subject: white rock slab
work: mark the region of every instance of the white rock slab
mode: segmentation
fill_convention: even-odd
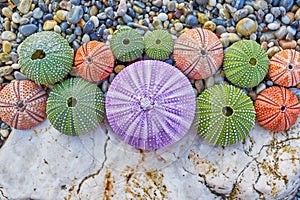
[[[0,150],[0,199],[97,199],[101,198],[108,199],[219,199],[227,198],[252,199],[264,198],[269,199],[291,199],[300,185],[300,121],[287,132],[279,133],[270,133],[257,125],[245,141],[225,148],[212,145],[202,140],[196,133],[195,128],[191,128],[190,132],[176,144],[159,151],[149,152],[136,150],[118,139],[106,123],[100,125],[96,131],[79,137],[71,137],[58,133],[50,124],[48,120],[32,130],[24,131],[13,130],[4,146]]]

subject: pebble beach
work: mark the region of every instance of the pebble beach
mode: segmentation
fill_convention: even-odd
[[[120,29],[125,28],[135,29],[143,38],[152,31],[159,29],[168,30],[175,42],[181,34],[190,29],[197,28],[207,29],[215,33],[221,41],[225,52],[235,42],[245,39],[255,41],[266,51],[269,59],[278,52],[285,49],[293,49],[300,52],[300,0],[197,0],[193,1],[175,0],[143,0],[139,1],[131,0],[93,0],[89,1],[81,0],[60,1],[48,0],[0,0],[0,83],[1,87],[16,80],[24,80],[28,79],[22,72],[18,63],[18,47],[27,37],[37,32],[46,31],[53,31],[66,38],[69,44],[75,53],[80,46],[87,42],[94,40],[109,44],[115,32]],[[196,80],[190,79],[195,95],[199,96],[206,88],[221,84],[231,84],[225,76],[222,66],[214,75],[204,79]],[[131,63],[115,60],[113,72],[105,79],[96,83],[105,96],[111,83],[117,74]],[[243,92],[255,101],[258,94],[267,88],[275,85],[268,75],[261,83],[252,88],[242,88]],[[12,129],[6,124],[0,120],[0,147],[4,145]],[[300,84],[289,88],[300,100]],[[164,62],[176,66],[172,53]],[[78,76],[74,66],[67,77]],[[150,59],[145,53],[137,60],[148,60]],[[45,85],[46,90],[50,90],[54,85]],[[294,199],[300,199],[300,192],[298,192]]]

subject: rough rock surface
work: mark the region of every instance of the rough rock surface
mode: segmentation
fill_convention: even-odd
[[[105,122],[95,132],[78,137],[72,137],[59,134],[50,124],[46,121],[31,131],[20,131],[14,130],[0,151],[0,199],[100,199],[126,199],[136,198],[147,199],[220,199],[229,198],[250,199],[291,199],[300,185],[300,132],[300,121],[288,131],[280,133],[270,133],[257,125],[247,139],[239,144],[223,148],[209,144],[196,135],[195,127],[179,142],[165,149],[153,152],[138,151],[119,141]]]

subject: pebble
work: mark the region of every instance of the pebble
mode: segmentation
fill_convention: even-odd
[[[294,0],[280,0],[279,6],[281,6],[285,8],[287,12],[288,11],[292,8],[292,7],[294,3]]]
[[[213,86],[214,84],[214,80],[213,76],[210,77],[205,80],[205,88],[208,88]]]
[[[8,54],[8,52],[9,54],[12,48],[10,42],[6,41],[3,41],[2,44],[2,48],[3,52]]]
[[[6,17],[10,19],[12,18],[12,13],[13,15],[12,9],[11,11],[10,7],[4,7],[2,10],[2,14]]]
[[[18,4],[17,9],[23,14],[29,13],[28,12],[30,9],[32,2],[32,0],[21,0],[19,6]]]
[[[273,86],[273,82],[270,80],[269,79],[266,83],[266,85],[270,87],[271,86]]]
[[[14,32],[8,31],[4,31],[3,33],[2,31],[1,38],[3,40],[5,40],[12,41],[16,39],[16,34]]]
[[[291,26],[288,26],[287,29],[288,33],[292,34],[293,36],[296,35],[297,30]]]
[[[53,30],[58,33],[61,33],[61,27],[59,25],[55,25]]]
[[[266,84],[264,83],[260,83],[256,88],[256,94],[258,94],[265,89],[266,89]]]
[[[199,13],[197,14],[198,20],[198,21],[200,24],[204,24],[205,22],[209,20],[210,19],[206,16],[207,15],[203,13]]]
[[[198,93],[200,94],[204,89],[205,88],[203,80],[196,80],[195,83],[195,87]]]
[[[281,26],[277,31],[276,30],[274,34],[277,39],[282,39],[286,36],[288,32],[286,26]]]
[[[257,96],[256,92],[252,91],[249,91],[248,96],[254,101],[255,101]]]
[[[198,18],[195,16],[191,14],[190,14],[186,17],[185,21],[186,25],[190,27],[197,26],[198,24]]]
[[[168,20],[168,15],[164,13],[160,13],[157,17],[163,22],[167,20]]]
[[[104,94],[108,89],[108,80],[106,79],[102,82],[101,89]]]
[[[281,18],[281,22],[284,24],[290,24],[291,21],[289,17],[285,15],[286,16],[282,16]]]
[[[27,25],[23,25],[19,27],[19,31],[22,35],[27,36],[31,35],[32,34],[37,31],[38,27],[34,24],[25,24]]]
[[[224,26],[220,25],[217,26],[215,32],[216,30],[216,34],[221,35],[221,34],[226,32],[226,28]]]
[[[21,15],[20,17],[19,13],[15,12],[16,13],[13,13],[12,17],[12,21],[17,24],[20,23]]]
[[[294,16],[295,20],[300,20],[300,8],[298,8]]]
[[[179,22],[177,23],[175,23],[174,28],[175,26],[175,30],[179,32],[180,31],[183,29],[183,24]]]
[[[121,0],[117,10],[117,15],[122,17],[123,16],[125,15],[127,11],[127,7],[126,0]]]
[[[261,9],[264,10],[268,9],[268,3],[264,0],[256,0],[253,5],[253,7],[257,10]]]
[[[294,40],[280,40],[279,43],[280,47],[282,47],[284,49],[293,49],[297,46],[297,42]]]
[[[282,14],[281,13],[280,8],[278,7],[271,7],[270,11],[276,19],[278,17]]]
[[[54,20],[48,20],[44,22],[43,26],[43,30],[47,31],[52,30],[53,30],[55,25],[57,25],[57,22]]]
[[[13,70],[14,69],[10,67],[12,66],[2,66],[4,67],[0,67],[0,77],[5,76],[11,74],[11,73]]]
[[[91,33],[93,31],[94,27],[94,23],[90,20],[89,21],[88,20],[86,24],[85,22],[85,25],[83,27],[83,33]]]
[[[88,34],[84,34],[82,38],[82,42],[85,43],[90,41],[90,36]]]
[[[125,66],[123,65],[118,65],[114,67],[114,72],[117,74],[125,68]]]
[[[5,138],[7,138],[9,134],[9,130],[7,129],[2,129],[1,127],[0,131],[0,135]]]
[[[246,37],[250,36],[252,33],[256,32],[257,28],[257,23],[254,21],[248,18],[244,18],[242,19],[237,23],[236,28],[237,32],[241,34]]]
[[[280,25],[279,23],[275,22],[268,24],[267,26],[269,30],[275,30],[279,29]]]
[[[291,88],[293,87],[289,88],[298,98],[300,101],[300,89],[296,88]],[[299,196],[300,198],[300,193]]]
[[[272,23],[274,19],[274,16],[270,13],[269,13],[265,15],[265,22],[268,23]]]
[[[90,16],[96,16],[97,15],[99,10],[98,9],[95,5],[93,5],[90,10],[89,13]]]
[[[177,6],[176,3],[177,5],[176,1],[171,1],[167,3],[167,9],[171,12],[175,11]]]
[[[20,69],[20,65],[17,63],[15,63],[10,66],[14,69]]]
[[[56,16],[57,16],[59,20],[64,21],[67,19],[68,11],[63,10],[59,10],[56,12]]]
[[[33,17],[36,19],[41,19],[42,18],[44,13],[41,9],[42,8],[37,7],[39,8],[35,8],[33,11]]]
[[[76,6],[72,7],[70,11],[68,13],[66,17],[67,21],[72,24],[75,24],[79,22],[83,15],[83,10],[81,6]]]
[[[18,80],[28,80],[28,79],[25,75],[18,71],[15,71],[14,74],[15,79]]]
[[[93,23],[95,28],[99,26],[99,19],[95,16],[91,16],[90,19]]]
[[[267,53],[270,58],[271,57],[274,55],[276,55],[274,54],[280,51],[280,50],[278,46],[274,46],[270,48],[267,50]]]
[[[215,23],[211,21],[208,21],[204,23],[203,28],[206,29],[210,30],[210,31],[214,32],[216,28],[216,24]]]
[[[113,19],[114,19],[115,15],[113,9],[111,7],[107,7],[109,8],[106,8],[104,13],[105,13],[108,18]]]
[[[244,8],[245,9],[241,9],[235,12],[233,16],[234,21],[237,22],[243,18],[244,18],[248,15],[249,11],[248,10]]]

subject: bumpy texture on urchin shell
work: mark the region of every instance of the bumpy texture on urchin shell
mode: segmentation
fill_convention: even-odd
[[[224,58],[223,66],[225,74],[228,80],[237,86],[242,87],[246,87],[250,88],[258,85],[264,78],[267,75],[269,66],[269,60],[267,55],[265,51],[259,44],[254,41],[248,40],[241,40],[231,45],[226,52]],[[250,58],[255,59],[255,65],[250,64]]]
[[[225,146],[229,145],[234,144],[244,139],[250,132],[254,126],[255,122],[255,111],[253,103],[249,97],[240,89],[231,85],[216,85],[205,90],[197,99],[197,103],[196,120],[198,127],[198,131],[201,136],[205,139],[214,144]],[[232,113],[230,116],[226,116],[223,111],[224,107],[229,107],[232,109]]]
[[[114,63],[114,59],[113,55],[111,51],[107,45],[101,42],[95,41],[91,41],[86,43],[85,43],[81,46],[79,48],[76,53],[74,63],[77,71],[81,77],[91,82],[96,82],[104,79],[108,77],[109,75],[113,70]]]
[[[152,32],[151,32],[144,38],[145,46],[145,51],[147,55],[151,58],[159,60],[162,60],[168,58],[168,57],[172,52],[174,45],[174,41],[170,34],[166,31],[162,30],[156,30]]]
[[[81,78],[71,78],[55,86],[50,93],[48,98],[46,110],[48,118],[52,125],[59,131],[64,134],[73,136],[77,135],[81,135],[93,131],[100,123],[104,117],[104,97],[100,89],[96,85],[85,80]],[[77,100],[67,102],[72,97]],[[72,108],[72,106],[68,106],[69,103],[74,104]]]
[[[295,86],[300,83],[300,53],[296,51],[293,49],[287,49],[279,52],[274,55],[270,60],[269,75],[273,82],[281,86],[289,87],[291,86]]]
[[[132,61],[138,58],[143,52],[144,48],[144,44],[142,36],[135,30],[133,29],[120,29],[114,34],[110,42],[110,47],[113,53],[113,54],[118,60],[126,62]]]
[[[146,60],[133,63],[120,72],[114,79],[109,88],[106,99],[107,118],[113,130],[122,140],[138,149],[152,150],[162,148],[175,142],[182,138],[188,131],[193,121],[195,112],[195,95],[192,86],[186,77],[176,68],[164,62],[151,60]]]
[[[300,109],[299,101],[296,95],[289,90],[283,87],[274,86],[264,90],[258,95],[256,99],[255,106],[257,118],[258,123],[267,129],[277,132],[279,131],[283,131],[288,129],[296,122],[299,115]]]
[[[22,130],[29,129],[43,122],[46,118],[46,108],[47,94],[43,88],[31,81],[27,80],[18,80],[7,85],[0,91],[0,117],[5,123],[14,128]]]
[[[18,50],[19,58],[19,62],[22,72],[30,79],[39,84],[53,84],[66,76],[70,70],[73,64],[73,53],[71,48],[66,40],[59,34],[54,32],[48,31],[43,31],[31,35],[23,41]],[[32,55],[38,50],[42,50],[45,54],[44,58],[38,59],[32,59]]]
[[[187,31],[180,36],[175,43],[173,55],[177,66],[184,74],[193,79],[203,79],[207,78],[215,73],[220,67],[223,61],[223,47],[218,37],[214,33],[209,30],[198,28],[194,29],[191,29]]]

